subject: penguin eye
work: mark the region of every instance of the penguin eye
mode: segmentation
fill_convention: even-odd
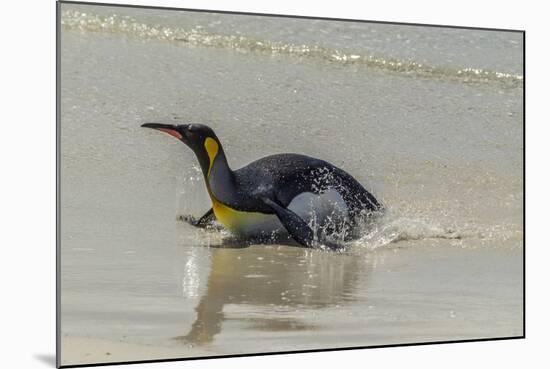
[[[195,125],[191,124],[187,126],[187,135],[188,139],[192,140],[196,140],[198,139],[199,131],[198,127]]]

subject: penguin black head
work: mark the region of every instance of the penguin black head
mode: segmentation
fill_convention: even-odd
[[[182,124],[178,125],[155,123],[147,123],[140,125],[143,127],[155,129],[162,131],[178,139],[187,145],[195,152],[203,150],[206,139],[209,137],[217,141],[217,138],[213,130],[208,126],[201,124]]]
[[[213,130],[208,126],[201,124],[184,124],[178,125],[155,123],[146,123],[141,125],[141,127],[156,129],[164,132],[180,140],[193,150],[199,161],[203,170],[208,171],[217,155],[223,153],[221,145]]]

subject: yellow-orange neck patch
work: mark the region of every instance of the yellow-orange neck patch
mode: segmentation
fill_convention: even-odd
[[[214,160],[217,155],[219,150],[219,146],[216,140],[210,137],[207,137],[204,143],[205,148],[207,152],[209,159],[209,167],[208,171],[207,176],[209,176],[213,165]]]

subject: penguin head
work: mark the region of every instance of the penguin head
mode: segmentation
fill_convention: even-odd
[[[143,127],[159,130],[168,134],[180,140],[193,150],[203,168],[209,169],[217,155],[222,152],[222,149],[218,139],[213,130],[208,126],[201,124],[182,124],[178,125],[155,123],[145,123],[140,126]]]

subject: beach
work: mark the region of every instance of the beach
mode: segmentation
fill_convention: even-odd
[[[61,4],[60,186],[61,364],[71,364],[195,357],[521,336],[523,332],[523,124],[522,34],[517,33],[262,17]],[[338,253],[278,245],[240,245],[229,232],[197,229],[178,220],[181,215],[201,216],[211,205],[198,164],[191,150],[173,138],[139,127],[143,122],[204,123],[215,129],[233,169],[267,155],[289,151],[318,157],[346,170],[383,202],[388,210],[382,221]]]

